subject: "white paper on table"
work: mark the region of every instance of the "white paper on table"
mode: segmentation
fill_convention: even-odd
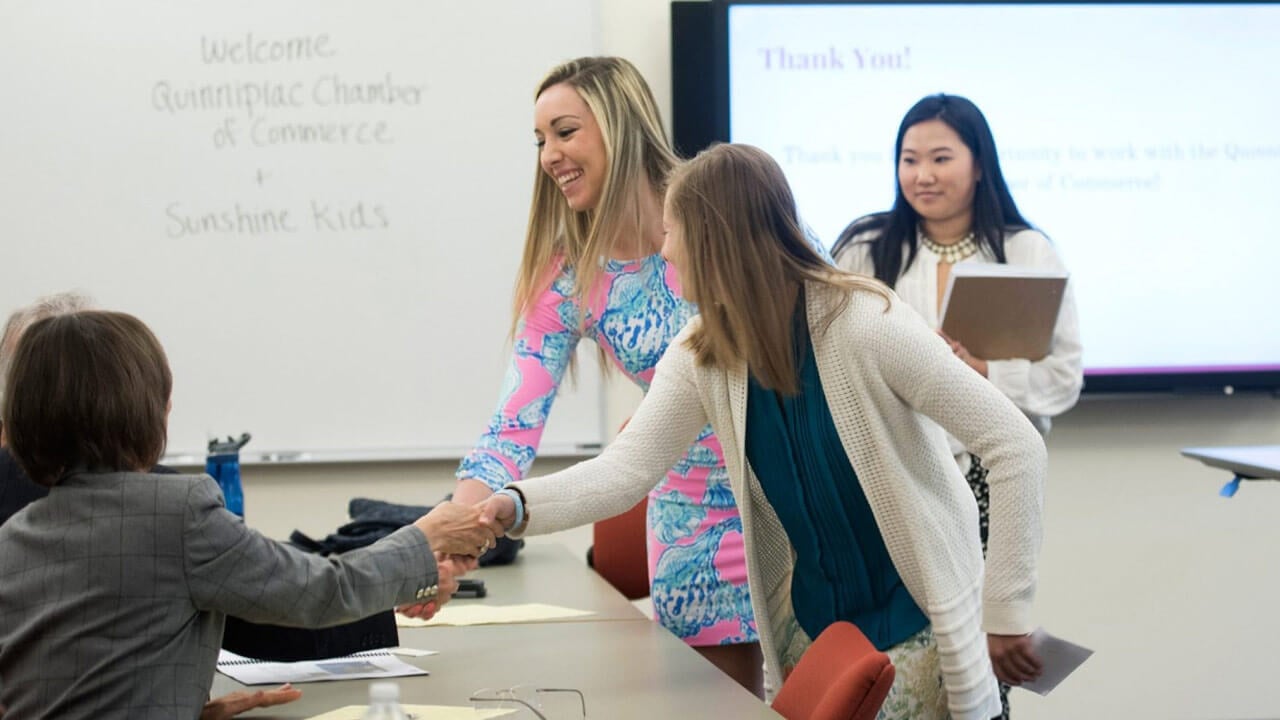
[[[415,675],[427,675],[427,671],[408,664],[384,650],[367,651],[346,656],[311,661],[279,662],[252,659],[221,649],[217,663],[217,670],[245,685],[295,683],[336,680],[400,677]]]
[[[438,654],[438,651],[425,650],[398,646],[399,647],[387,648],[388,652],[397,655],[408,657],[420,657]]]
[[[396,615],[397,626],[404,628],[432,626],[464,626],[469,625],[522,623],[566,619],[596,614],[588,611],[536,603],[509,605],[469,604],[456,606],[450,605],[445,607],[431,619],[426,621],[407,617],[401,614]]]
[[[1041,659],[1043,666],[1041,676],[1035,680],[1021,684],[1020,687],[1045,696],[1074,671],[1093,654],[1092,650],[1058,638],[1048,633],[1042,628],[1037,628],[1031,635],[1032,648]]]
[[[508,709],[479,709],[468,707],[423,705],[402,705],[402,708],[411,720],[486,720],[490,718],[496,718],[515,712]],[[364,705],[354,705],[341,708],[308,718],[307,720],[362,720],[368,707]]]

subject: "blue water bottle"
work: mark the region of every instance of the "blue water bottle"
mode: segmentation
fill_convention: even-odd
[[[244,517],[244,505],[240,474],[240,460],[239,451],[250,439],[250,433],[243,433],[238,440],[229,436],[224,442],[214,438],[209,441],[205,472],[216,480],[221,489],[227,509],[240,517]]]

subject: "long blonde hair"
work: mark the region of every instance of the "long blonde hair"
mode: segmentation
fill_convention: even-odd
[[[748,145],[727,144],[712,146],[674,172],[665,199],[671,218],[682,231],[679,272],[685,297],[700,306],[701,324],[687,341],[700,365],[724,368],[742,359],[762,386],[787,394],[799,393],[798,365],[793,346],[793,326],[806,281],[840,290],[840,298],[817,323],[823,331],[848,303],[850,290],[869,290],[889,299],[888,289],[876,280],[844,272],[827,263],[811,245],[799,220],[794,198],[781,168],[766,152]]]
[[[575,270],[574,296],[581,301],[599,273],[598,258],[607,257],[622,238],[640,236],[643,193],[648,185],[660,198],[672,169],[680,162],[667,140],[654,96],[640,73],[629,61],[616,57],[587,57],[571,60],[552,69],[539,85],[534,100],[551,87],[563,83],[573,87],[592,112],[603,136],[608,165],[598,206],[583,212],[572,211],[556,184],[537,163],[525,245],[514,294],[512,331],[553,277],[549,273],[552,262],[558,258]]]

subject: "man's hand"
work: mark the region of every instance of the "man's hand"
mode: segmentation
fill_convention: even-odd
[[[287,683],[273,690],[237,691],[212,699],[204,706],[199,720],[226,720],[234,716],[255,708],[271,706],[291,702],[301,697],[302,693]]]
[[[1039,678],[1043,668],[1042,662],[1033,649],[1030,635],[1005,635],[987,634],[990,657],[996,676],[1004,684],[1014,686]]]
[[[447,501],[439,504],[429,513],[413,523],[425,534],[432,551],[444,554],[457,554],[477,557],[496,544],[496,538],[504,533],[502,526],[492,521],[482,522],[479,506],[469,506]]]
[[[439,610],[446,603],[450,600],[458,588],[457,578],[465,574],[465,567],[461,567],[451,556],[436,554],[438,574],[437,585],[437,596],[432,600],[427,602],[401,606],[395,610],[408,617],[424,620],[430,620]],[[468,561],[475,562],[470,557]]]

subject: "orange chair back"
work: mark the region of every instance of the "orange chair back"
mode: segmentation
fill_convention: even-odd
[[[648,572],[647,545],[646,498],[625,513],[594,524],[591,563],[596,572],[630,600],[646,597],[651,593]]]
[[[789,720],[874,720],[889,691],[895,675],[894,667],[886,654],[877,650],[856,626],[847,622],[836,622],[824,630],[805,653],[795,668],[785,680],[772,705],[773,709]]]

